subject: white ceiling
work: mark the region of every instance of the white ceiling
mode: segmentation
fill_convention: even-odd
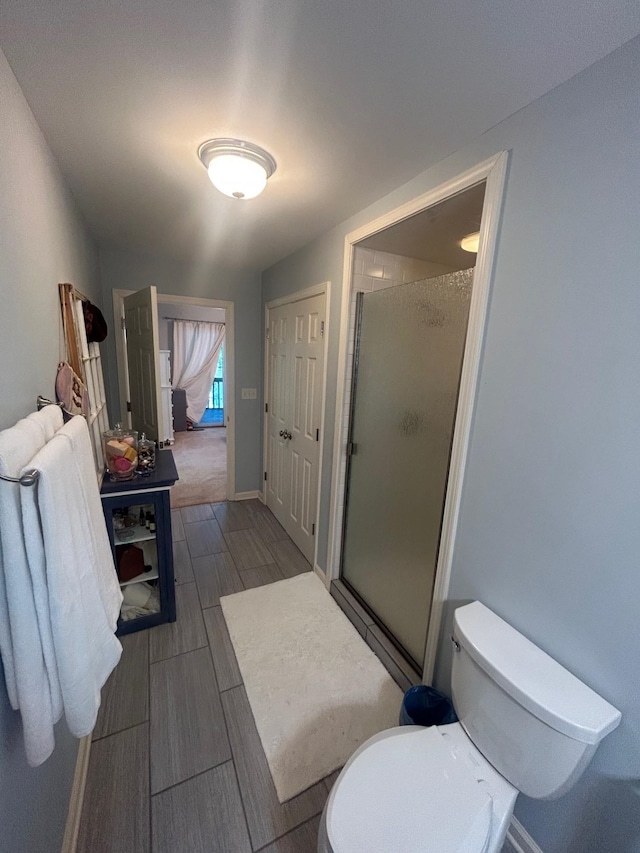
[[[424,0],[34,0],[4,0],[0,6],[0,43],[98,241],[240,268],[263,269],[463,145],[526,104],[599,59],[640,32],[640,4],[633,0]],[[279,166],[262,196],[249,202],[224,198],[211,186],[195,152],[200,142],[215,136],[235,136],[254,141],[274,154]]]

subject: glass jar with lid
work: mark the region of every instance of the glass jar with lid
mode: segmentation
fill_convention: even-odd
[[[124,429],[117,423],[114,429],[105,431],[103,435],[103,449],[106,467],[113,480],[130,480],[135,476],[138,463],[138,431]]]
[[[156,467],[156,446],[154,441],[147,439],[145,433],[142,433],[138,445],[138,465],[137,470],[140,475],[145,476],[149,476]]]

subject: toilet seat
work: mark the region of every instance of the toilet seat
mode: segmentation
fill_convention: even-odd
[[[403,727],[389,730],[371,738],[352,757],[342,772],[331,793],[326,810],[326,830],[333,853],[388,853],[401,850],[405,853],[482,853],[488,848],[494,822],[494,788],[500,800],[506,782],[480,755],[458,724],[437,728]]]

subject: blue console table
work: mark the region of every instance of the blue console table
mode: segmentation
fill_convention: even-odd
[[[157,450],[155,471],[146,477],[136,476],[133,480],[113,482],[106,474],[101,489],[101,498],[108,532],[125,600],[140,601],[152,590],[147,605],[141,608],[141,615],[119,620],[117,632],[119,636],[176,620],[174,571],[169,493],[178,476],[171,449]],[[135,545],[137,559],[144,563],[145,571],[131,578],[123,578],[125,553]],[[136,590],[126,590],[133,584],[146,584]],[[136,611],[123,607],[123,614],[130,616]]]

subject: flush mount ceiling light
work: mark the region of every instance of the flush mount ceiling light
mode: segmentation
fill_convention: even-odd
[[[258,196],[264,189],[268,179],[276,170],[276,163],[273,157],[263,149],[249,142],[231,138],[219,138],[204,142],[198,149],[198,155],[208,172],[210,180],[218,190],[227,195],[239,199],[249,199]]]
[[[479,239],[480,235],[479,232],[474,232],[463,237],[460,243],[460,247],[465,251],[473,253],[477,253],[479,248]]]

